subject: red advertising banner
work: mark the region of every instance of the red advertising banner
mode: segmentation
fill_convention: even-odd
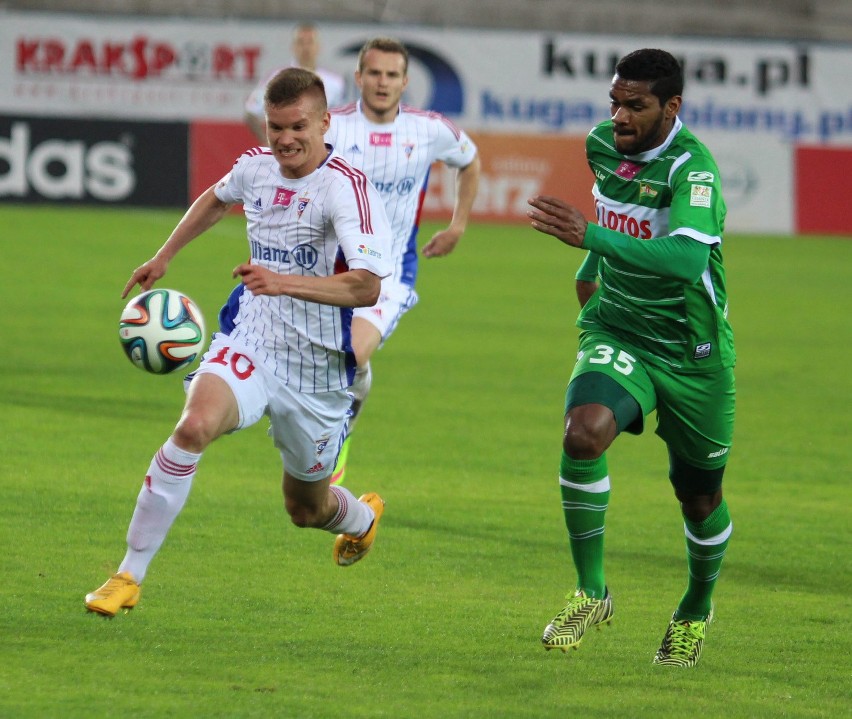
[[[226,121],[196,121],[189,124],[189,194],[191,202],[228,172],[238,157],[247,149],[258,145],[257,140],[244,124]]]
[[[829,234],[852,235],[852,218],[843,198],[852,173],[852,149],[835,147],[797,146],[795,153],[795,183],[796,231],[803,234]]]

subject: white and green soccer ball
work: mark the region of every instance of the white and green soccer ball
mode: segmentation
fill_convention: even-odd
[[[119,327],[119,338],[125,353],[136,367],[154,374],[167,374],[191,364],[201,352],[205,336],[205,327],[203,317],[198,307],[189,297],[178,291],[169,289],[155,289],[142,293],[131,300],[122,311]]]

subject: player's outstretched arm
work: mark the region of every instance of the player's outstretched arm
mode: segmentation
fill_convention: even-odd
[[[171,259],[185,246],[224,217],[231,205],[223,202],[216,197],[212,186],[196,199],[172,232],[170,236],[153,258],[134,270],[122,293],[124,298],[137,283],[142,291],[147,291],[164,275]]]

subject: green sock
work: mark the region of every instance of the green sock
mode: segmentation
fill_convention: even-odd
[[[605,454],[594,460],[573,460],[563,452],[560,467],[560,484],[563,510],[568,531],[571,551],[578,577],[578,588],[582,588],[588,596],[603,599],[606,590],[603,567],[605,514],[608,504],[610,492],[610,484]]]
[[[688,587],[679,604],[675,614],[675,619],[702,620],[710,613],[712,596],[732,530],[732,525],[727,505],[724,499],[714,512],[701,523],[696,523],[684,518],[689,576]]]

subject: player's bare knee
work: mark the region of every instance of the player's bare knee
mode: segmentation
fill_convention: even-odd
[[[173,436],[176,445],[185,450],[193,452],[202,452],[217,435],[217,425],[199,413],[183,414],[174,431]]]
[[[709,517],[721,503],[722,497],[722,492],[721,489],[711,494],[691,494],[676,490],[675,494],[681,505],[681,509],[684,516],[692,522],[700,523]]]
[[[600,435],[581,425],[574,424],[566,428],[563,440],[563,448],[566,454],[573,459],[584,460],[595,459],[601,456],[606,449],[606,445]]]
[[[565,432],[563,438],[563,449],[570,458],[582,460],[597,459],[605,452],[617,434],[613,412],[603,405],[593,404],[585,404],[573,408],[568,411],[565,422]]]

